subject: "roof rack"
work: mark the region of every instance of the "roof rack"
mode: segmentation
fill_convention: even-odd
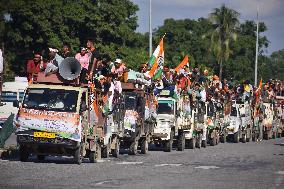
[[[38,74],[37,81],[32,82],[34,83],[41,84],[56,84],[72,86],[79,86],[79,79],[77,78],[73,80],[66,80],[60,76],[61,75],[57,72],[58,73],[53,73],[49,75],[45,75],[45,73],[43,72],[39,72]]]

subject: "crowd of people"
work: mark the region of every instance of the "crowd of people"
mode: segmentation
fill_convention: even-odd
[[[182,94],[188,94],[192,102],[196,100],[202,101],[206,101],[210,100],[224,102],[233,99],[242,99],[244,100],[252,98],[254,96],[261,96],[264,100],[268,99],[272,100],[276,96],[284,96],[284,91],[283,82],[279,80],[273,79],[264,84],[261,83],[259,86],[252,86],[248,80],[236,85],[233,81],[229,81],[225,79],[221,81],[217,75],[210,75],[207,69],[201,71],[199,68],[192,68],[188,65],[183,66],[181,69],[171,69],[167,66],[163,66],[163,71],[161,76],[153,80],[149,75],[150,67],[147,63],[142,63],[139,68],[138,72],[128,69],[126,63],[121,59],[115,59],[114,63],[110,58],[102,60],[99,53],[94,44],[94,40],[89,39],[86,44],[86,47],[81,47],[79,52],[75,54],[72,54],[70,45],[64,43],[61,54],[56,48],[48,48],[48,56],[44,59],[41,52],[35,51],[33,59],[27,62],[27,74],[28,81],[36,81],[39,72],[45,72],[46,75],[57,71],[60,63],[65,57],[73,57],[78,60],[81,66],[80,83],[86,83],[93,81],[97,89],[107,92],[111,90],[121,92],[121,85],[118,81],[127,82],[133,82],[142,84],[153,90],[155,95],[158,95],[162,90],[166,89],[170,91],[171,95],[177,97]]]

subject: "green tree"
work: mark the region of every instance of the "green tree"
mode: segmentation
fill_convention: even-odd
[[[255,54],[256,32],[256,23],[253,21],[246,21],[240,24],[238,35],[238,40],[232,44],[231,43],[231,48],[234,53],[230,57],[225,66],[224,64],[224,71],[223,76],[227,78],[231,77],[237,81],[246,80],[253,82],[254,78]],[[269,43],[266,37],[261,35],[267,29],[264,23],[260,23],[259,31],[260,35],[259,42],[259,64],[261,65],[263,61],[265,61],[264,57],[263,52]]]
[[[182,20],[166,19],[163,26],[159,27],[154,33],[155,37],[155,44],[158,44],[161,37],[164,33],[167,33],[164,40],[165,52],[165,58],[167,63],[173,68],[179,64],[186,54],[190,56],[190,65],[193,67],[198,66],[196,67],[205,66],[209,66],[212,61],[212,57],[209,52],[210,38],[204,37],[208,31],[212,29],[211,23],[207,19],[201,18],[197,20],[186,19]]]
[[[63,43],[68,42],[72,47],[74,51],[78,50],[79,46],[86,45],[86,40],[90,38],[94,39],[97,46],[103,56],[108,56],[112,58],[121,57],[125,56],[125,49],[130,48],[144,50],[139,47],[139,41],[141,38],[141,34],[136,34],[135,31],[137,27],[137,19],[136,12],[139,7],[129,0],[55,0],[52,1],[38,0],[31,1],[27,0],[16,0],[5,2],[10,6],[4,6],[4,12],[8,12],[12,20],[7,20],[5,23],[6,32],[4,34],[4,38],[6,50],[9,56],[10,64],[18,76],[21,72],[25,70],[25,62],[28,57],[30,52],[35,49],[39,50],[47,48],[49,46],[54,46],[61,49]],[[132,51],[133,54],[138,51]]]
[[[273,78],[276,79],[282,79],[283,81],[284,75],[284,49],[277,51],[272,53],[269,57],[261,56],[260,59],[262,63],[260,66],[259,74],[261,78],[263,78],[264,81],[266,81]]]
[[[219,76],[221,80],[222,78],[223,66],[224,61],[227,61],[232,53],[231,44],[232,40],[236,40],[237,34],[236,34],[239,23],[238,17],[241,15],[236,11],[232,9],[230,9],[223,4],[220,8],[215,8],[213,12],[209,14],[209,19],[212,23],[214,27],[214,30],[212,31],[211,40],[211,48],[215,56],[220,67]]]

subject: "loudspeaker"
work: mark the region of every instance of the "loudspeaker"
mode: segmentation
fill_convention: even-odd
[[[60,63],[59,68],[59,73],[61,77],[65,79],[70,81],[75,79],[80,75],[81,71],[81,67],[80,62],[76,59],[71,57],[67,57],[69,58],[66,58]]]

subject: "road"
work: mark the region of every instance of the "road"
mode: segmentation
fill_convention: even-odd
[[[140,154],[136,156],[122,155],[116,159],[111,157],[98,163],[92,164],[86,159],[84,163],[80,165],[72,164],[72,158],[48,157],[45,162],[38,162],[34,157],[28,162],[19,162],[17,158],[14,159],[0,160],[0,188],[69,188],[113,188],[134,189],[139,188],[165,189],[194,188],[209,189],[213,188],[220,189],[226,188],[237,189],[273,189],[284,189],[284,138],[256,143],[252,142],[243,144],[227,143],[212,147],[192,150],[188,149],[183,152],[175,151],[169,153],[155,150],[146,155]]]

